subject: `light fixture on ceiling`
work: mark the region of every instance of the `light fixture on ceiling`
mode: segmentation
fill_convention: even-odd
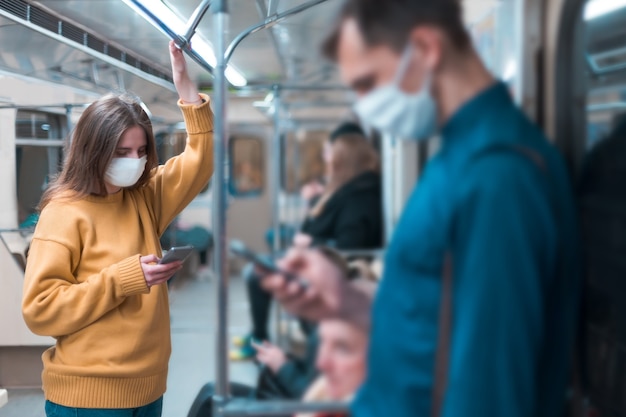
[[[141,10],[134,2],[138,2],[170,29],[178,34],[184,34],[186,30],[186,23],[172,10],[164,3],[160,0],[121,0],[128,6],[159,30],[167,35],[162,28]],[[192,47],[207,63],[213,67],[217,64],[215,54],[211,45],[197,33],[192,40]],[[228,65],[225,72],[225,76],[230,83],[237,87],[242,87],[247,85],[247,80],[237,69],[230,65]]]
[[[605,15],[626,7],[626,0],[591,0],[585,5],[584,16],[585,20],[591,20]]]

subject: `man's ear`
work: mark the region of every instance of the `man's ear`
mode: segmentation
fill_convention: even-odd
[[[409,42],[415,50],[414,54],[415,60],[420,62],[423,67],[428,69],[432,72],[438,69],[442,61],[444,42],[443,35],[440,29],[434,26],[428,25],[424,25],[415,28],[409,35]]]

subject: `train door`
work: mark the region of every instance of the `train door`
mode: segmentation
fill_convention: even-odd
[[[32,230],[37,220],[37,206],[49,179],[59,171],[62,163],[66,121],[66,115],[35,110],[18,108],[3,110],[1,133],[2,145],[7,147],[7,151],[2,154],[3,163],[11,172],[3,170],[4,181],[0,190],[4,207],[13,209],[3,211],[2,226],[0,226],[0,265],[2,272],[0,276],[2,291],[0,291],[0,386],[32,386],[39,378],[41,367],[40,361],[32,359],[39,357],[43,349],[52,344],[52,339],[34,335],[26,327],[22,320],[20,304],[27,248]]]
[[[551,130],[570,162],[579,198],[585,263],[584,276],[582,335],[578,345],[582,360],[582,372],[585,391],[592,409],[600,416],[626,416],[626,309],[622,300],[626,297],[626,188],[623,184],[626,177],[626,2],[619,0],[572,0],[555,2],[549,7],[547,17],[547,57],[550,62],[546,69],[546,78],[550,87],[546,99],[546,109],[549,116]]]

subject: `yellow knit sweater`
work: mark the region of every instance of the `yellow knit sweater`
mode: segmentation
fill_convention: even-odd
[[[165,391],[170,350],[170,324],[167,288],[165,284],[148,288],[140,264],[139,257],[151,254],[161,255],[159,237],[174,218],[206,185],[213,171],[213,123],[207,97],[203,96],[207,103],[196,106],[179,104],[187,126],[188,141],[184,152],[156,169],[148,186],[132,191],[126,190],[104,197],[89,196],[79,200],[56,199],[51,202],[42,210],[30,249],[25,278],[22,309],[26,323],[34,333],[56,337],[56,345],[43,354],[44,369],[42,377],[46,399],[65,406],[83,408],[136,408],[156,401]]]

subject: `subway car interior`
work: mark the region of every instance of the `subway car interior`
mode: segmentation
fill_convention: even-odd
[[[209,95],[215,118],[215,172],[209,184],[170,225],[161,241],[163,249],[192,243],[196,250],[169,285],[172,340],[172,351],[162,416],[187,417],[198,392],[208,382],[214,382],[217,393],[228,398],[230,382],[253,385],[260,375],[256,362],[230,360],[231,338],[245,334],[250,324],[245,282],[240,276],[245,263],[227,250],[230,239],[240,240],[255,252],[278,256],[288,249],[308,210],[300,190],[325,176],[324,144],[335,127],[348,121],[363,124],[367,138],[380,157],[384,235],[382,247],[342,251],[343,257],[366,255],[376,276],[384,266],[384,254],[401,212],[426,163],[439,149],[439,138],[417,143],[377,133],[352,111],[357,96],[342,83],[336,65],[323,57],[320,48],[343,2],[335,0],[0,0],[0,162],[0,387],[0,417],[44,416],[44,396],[41,389],[42,353],[54,343],[54,338],[34,335],[22,320],[21,301],[28,250],[37,221],[39,201],[50,180],[60,171],[74,125],[91,102],[109,92],[127,91],[139,97],[154,127],[160,164],[184,151],[187,138],[170,67],[167,44],[172,39],[185,50],[190,74],[200,91]],[[622,297],[626,293],[626,188],[626,146],[617,144],[614,151],[590,158],[606,141],[626,138],[626,0],[462,0],[466,22],[475,47],[491,72],[506,83],[517,104],[536,122],[564,155],[578,192],[584,242],[585,292],[575,356],[587,416],[626,416],[626,313]],[[346,404],[248,400],[219,411],[223,415],[293,415],[301,411],[346,411]],[[292,316],[275,304],[270,318],[272,339],[281,347],[302,351],[306,337]],[[607,187],[592,186],[583,179],[590,169]],[[220,12],[215,10],[222,2],[228,7]]]

